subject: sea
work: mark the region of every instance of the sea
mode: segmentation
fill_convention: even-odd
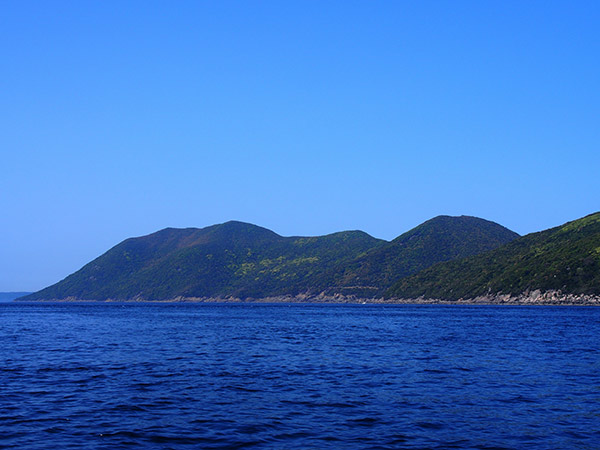
[[[517,306],[260,304],[114,303],[4,303],[0,305],[0,448],[31,449],[510,449],[600,449],[600,307]]]

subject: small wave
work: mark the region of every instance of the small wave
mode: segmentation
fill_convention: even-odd
[[[347,422],[350,425],[355,426],[370,427],[381,422],[381,420],[377,418],[371,417],[364,417],[356,419],[352,419]]]
[[[125,412],[129,411],[138,412],[144,412],[148,409],[137,405],[125,404],[118,404],[108,409],[108,411],[117,412]]]
[[[501,402],[506,403],[536,403],[536,400],[520,395],[518,395],[513,397],[504,399],[500,399]]]
[[[424,373],[439,374],[447,374],[451,373],[447,370],[441,369],[424,369],[420,372]]]
[[[144,434],[140,432],[136,432],[123,430],[124,431],[109,432],[105,432],[99,433],[99,437],[105,438],[118,437],[124,437],[136,439],[144,437]]]
[[[441,423],[433,422],[418,422],[417,421],[416,426],[422,429],[431,430],[440,430],[446,427],[445,426],[445,425]]]

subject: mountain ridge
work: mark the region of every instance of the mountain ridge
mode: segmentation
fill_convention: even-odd
[[[263,227],[238,221],[231,221],[202,228],[166,228],[144,236],[126,239],[58,283],[23,298],[29,300],[74,298],[84,300],[160,300],[176,298],[218,297],[260,298],[281,295],[349,294],[360,295],[365,288],[370,297],[381,295],[391,284],[395,273],[410,274],[450,257],[461,257],[496,247],[517,237],[515,233],[493,222],[469,216],[438,216],[389,241],[378,239],[360,230],[346,231],[311,237],[298,236],[284,237]],[[363,287],[347,289],[355,281],[351,271],[369,264],[369,270],[361,274]],[[403,268],[402,273],[397,270],[399,260]],[[381,259],[380,252],[391,257]],[[387,274],[383,282],[380,273]]]

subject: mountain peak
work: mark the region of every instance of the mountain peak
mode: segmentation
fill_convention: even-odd
[[[439,224],[452,225],[456,226],[460,225],[479,224],[493,224],[499,226],[497,223],[481,218],[475,216],[465,215],[454,216],[448,215],[438,215],[424,222],[421,226],[428,225]]]
[[[449,300],[466,299],[492,294],[519,295],[535,290],[542,292],[555,291],[577,295],[600,295],[600,213],[595,213],[547,230],[526,235],[496,249],[464,259],[445,262],[398,281],[387,293],[391,296],[408,298],[425,297]]]
[[[270,240],[274,240],[281,239],[281,236],[274,232],[266,228],[249,223],[234,220],[230,220],[221,224],[214,225],[204,229],[215,237],[221,239],[247,239]]]
[[[420,225],[394,239],[392,242],[403,242],[412,239],[416,236],[437,236],[441,233],[448,238],[452,238],[459,246],[461,241],[475,241],[479,238],[487,241],[491,239],[490,246],[497,246],[496,243],[503,244],[520,236],[518,234],[494,222],[472,216],[454,216],[440,215],[428,220]],[[478,249],[473,248],[471,254],[478,253]]]

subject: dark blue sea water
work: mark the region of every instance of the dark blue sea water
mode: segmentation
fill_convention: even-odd
[[[574,307],[399,306],[145,304],[0,304],[0,448],[35,449],[197,449],[400,449],[600,449],[600,308]]]

